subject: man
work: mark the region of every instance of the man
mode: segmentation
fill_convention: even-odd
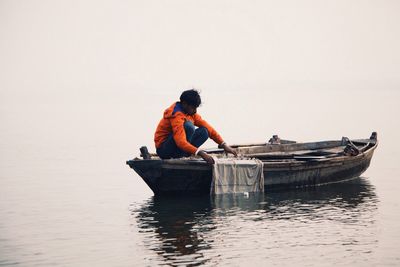
[[[199,148],[209,137],[228,153],[231,153],[237,156],[236,151],[226,144],[216,130],[211,126],[197,114],[197,109],[201,103],[201,99],[198,91],[192,89],[183,92],[180,97],[180,101],[173,104],[164,111],[163,117],[159,123],[155,133],[154,139],[157,153],[162,159],[177,158],[193,155],[200,155],[209,165],[214,163],[213,158],[204,151]]]

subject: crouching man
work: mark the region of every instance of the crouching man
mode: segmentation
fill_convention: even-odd
[[[228,153],[231,153],[237,156],[236,151],[226,144],[216,130],[210,125],[196,112],[201,103],[201,99],[198,91],[191,89],[183,92],[180,97],[180,101],[172,104],[169,108],[164,111],[164,114],[157,127],[154,138],[157,154],[163,159],[186,157],[194,154],[202,157],[208,164],[214,164],[213,158],[204,151],[199,148],[209,137]]]

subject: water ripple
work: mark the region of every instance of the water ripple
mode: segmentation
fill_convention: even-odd
[[[206,263],[212,265],[223,263],[246,264],[262,260],[274,264],[279,262],[284,263],[301,256],[303,263],[312,263],[316,256],[322,259],[337,259],[340,253],[341,264],[351,264],[353,255],[357,254],[358,259],[365,257],[377,246],[375,219],[378,201],[373,188],[366,180],[361,178],[345,183],[318,187],[305,190],[259,194],[251,194],[248,198],[243,195],[224,195],[212,197],[169,198],[153,197],[144,203],[131,205],[132,217],[136,222],[144,244],[147,250],[146,259],[153,264],[160,263],[172,266],[189,265],[194,266]],[[316,247],[325,248],[317,252],[312,251]]]

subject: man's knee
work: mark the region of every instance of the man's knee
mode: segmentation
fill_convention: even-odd
[[[209,137],[209,133],[207,129],[208,128],[203,127],[199,127],[198,130],[203,137],[207,138]]]
[[[195,132],[195,128],[194,124],[190,121],[185,121],[184,123],[184,127],[186,134],[191,136]]]

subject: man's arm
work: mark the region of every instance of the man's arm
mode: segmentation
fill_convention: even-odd
[[[236,156],[237,156],[237,152],[223,141],[222,137],[219,134],[211,125],[204,120],[202,118],[199,114],[195,114],[194,117],[194,124],[199,127],[204,127],[208,130],[210,138],[216,142],[219,146],[219,147],[223,148],[226,153],[230,153]]]
[[[198,114],[197,113],[193,116],[194,118],[194,125],[198,126],[199,127],[205,127],[208,131],[210,138],[215,141],[218,145],[220,145],[224,142],[222,138],[219,134],[209,123],[202,119],[202,117]]]

